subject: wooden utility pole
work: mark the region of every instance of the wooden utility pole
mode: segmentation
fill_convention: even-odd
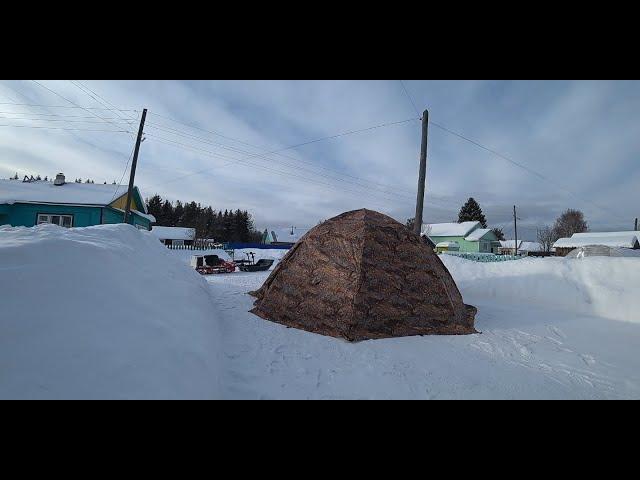
[[[414,220],[414,232],[419,236],[421,233],[423,218],[424,196],[425,192],[426,172],[427,141],[428,125],[428,110],[424,110],[422,118],[422,134],[420,160],[419,174],[418,191],[416,209],[416,214]]]
[[[517,257],[518,253],[518,246],[517,227],[517,226],[516,205],[513,206],[514,226],[515,246],[515,254]]]
[[[131,204],[133,192],[137,163],[140,146],[146,117],[147,109],[145,108],[142,113],[141,120],[137,137],[135,147],[131,168],[126,205],[124,216],[124,223],[128,223],[128,218],[130,214]]]
[[[635,221],[634,231],[638,231],[638,218],[636,218]]]

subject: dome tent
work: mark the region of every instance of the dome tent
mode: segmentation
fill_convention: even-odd
[[[465,305],[455,282],[439,258],[420,237],[392,218],[374,211],[363,209],[341,214],[315,227],[302,237],[281,261],[258,291],[251,293],[257,298],[251,311],[262,318],[278,323],[312,332],[356,341],[379,338],[432,334],[463,334],[476,333],[474,327],[475,307]]]

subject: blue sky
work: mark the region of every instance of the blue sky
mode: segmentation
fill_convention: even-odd
[[[0,177],[28,174],[53,175],[61,170],[69,176],[110,182],[121,179],[133,145],[133,134],[87,130],[136,130],[135,119],[128,127],[123,118],[138,116],[133,110],[149,109],[147,137],[142,145],[136,182],[146,195],[157,193],[169,199],[193,200],[219,208],[244,208],[252,212],[258,227],[310,226],[344,211],[364,207],[382,211],[403,222],[414,213],[421,123],[399,81],[80,81],[24,81],[0,81],[0,117],[0,143]],[[512,236],[512,205],[518,204],[521,236],[534,240],[536,227],[550,223],[566,208],[582,208],[593,230],[630,229],[640,212],[636,198],[640,181],[640,83],[629,81],[403,81],[419,109],[429,108],[431,120],[478,142],[543,175],[547,181],[432,125],[429,131],[429,140],[425,221],[455,221],[461,204],[471,195],[480,202],[491,226],[502,226],[508,236]],[[327,140],[268,155],[259,155],[326,136],[412,118],[409,122]],[[77,105],[103,109],[102,98],[123,112],[56,107]],[[76,128],[81,130],[37,129],[33,126]],[[25,103],[56,106],[52,108],[6,104]],[[165,116],[205,130],[210,133],[168,120]]]

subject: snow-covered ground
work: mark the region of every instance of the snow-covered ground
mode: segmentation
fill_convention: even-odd
[[[86,228],[66,229],[52,225],[42,225],[32,228],[0,227],[0,398],[213,398],[222,396],[220,381],[220,331],[207,283],[196,273],[171,256],[155,238],[128,225],[112,225]]]
[[[443,257],[464,294],[465,302],[478,306],[477,327],[481,335],[413,337],[351,343],[289,328],[263,320],[249,313],[253,299],[245,293],[259,287],[269,273],[240,273],[207,277],[215,303],[219,306],[225,361],[225,396],[232,398],[414,398],[418,399],[475,398],[553,398],[640,398],[640,298],[640,261],[636,259],[594,258],[570,261],[558,258],[530,259],[492,264],[478,263],[452,257]]]
[[[532,259],[498,263],[477,263],[450,256],[443,257],[463,293],[465,301],[478,307],[477,335],[409,337],[352,343],[289,328],[260,319],[249,313],[254,299],[246,293],[259,287],[270,272],[237,273],[202,277],[187,267],[192,251],[168,250],[150,235],[125,225],[69,229],[44,224],[33,229],[0,227],[0,398],[436,398],[640,398],[640,258]],[[258,258],[281,259],[286,250],[253,250]]]

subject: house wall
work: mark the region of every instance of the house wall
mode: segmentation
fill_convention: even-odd
[[[8,205],[0,205],[0,225],[3,225],[10,224],[9,217],[10,206]]]
[[[103,224],[113,224],[122,223],[122,213],[109,208],[60,205],[26,204],[18,204],[9,205],[0,205],[0,225],[7,224],[14,226],[34,227],[37,223],[37,216],[40,214],[48,214],[73,215],[73,227],[85,227]],[[151,230],[151,225],[150,221],[137,215],[132,212],[129,222],[134,225],[142,227],[147,230]]]
[[[106,207],[101,210],[103,210],[102,223],[105,224],[117,224],[123,222],[123,212],[113,209],[109,207]],[[139,216],[133,212],[131,212],[128,223],[133,225],[142,227],[146,230],[151,230],[151,222],[145,218]]]
[[[470,242],[464,239],[466,237],[458,236],[430,236],[431,240],[436,244],[447,241],[456,242],[459,244],[459,252],[479,252],[480,246],[479,242]]]
[[[568,248],[556,247],[555,251],[555,255],[560,257],[564,257],[570,252],[576,248],[572,248],[574,247]]]
[[[8,214],[3,214],[0,221],[13,226],[22,226],[31,227],[37,224],[37,214],[50,214],[73,215],[73,227],[83,227],[100,224],[100,207],[85,207],[61,205],[25,204],[15,204],[13,205],[4,206],[8,207]]]
[[[131,209],[141,211],[139,212],[144,212],[144,208],[142,204],[139,196],[135,189],[132,198]],[[126,192],[118,198],[109,205],[122,210],[125,210],[127,198],[128,196]]]

